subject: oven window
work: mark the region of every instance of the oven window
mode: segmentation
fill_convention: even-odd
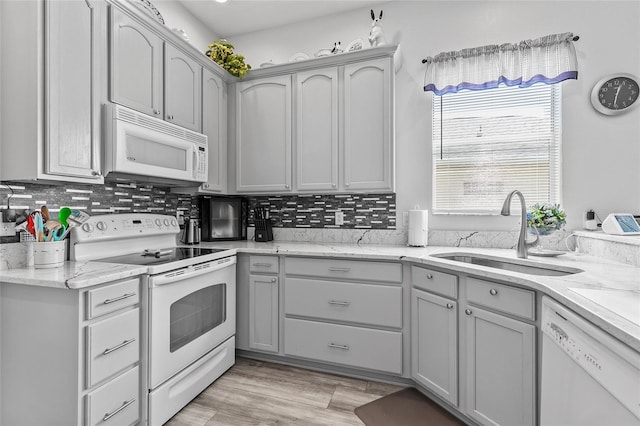
[[[170,308],[170,352],[172,353],[194,340],[195,340],[226,321],[226,284],[217,284],[212,286],[199,290],[184,297],[173,303]]]

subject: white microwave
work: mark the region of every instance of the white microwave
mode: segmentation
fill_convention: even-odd
[[[208,157],[207,136],[115,104],[107,104],[105,108],[105,139],[104,148],[105,176],[121,177],[167,184],[178,183],[175,181],[206,182],[208,174]]]

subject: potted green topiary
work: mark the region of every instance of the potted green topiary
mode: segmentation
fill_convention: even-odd
[[[205,53],[207,57],[214,61],[231,74],[241,79],[251,69],[250,65],[245,63],[244,56],[233,52],[234,46],[225,39],[216,39],[213,43],[208,45],[208,49]]]

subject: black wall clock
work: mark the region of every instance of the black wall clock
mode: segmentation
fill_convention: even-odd
[[[640,91],[638,78],[630,74],[619,73],[607,76],[597,82],[593,88],[591,95],[591,101],[594,108],[599,112],[606,115],[617,115],[630,110],[640,104],[638,100]]]

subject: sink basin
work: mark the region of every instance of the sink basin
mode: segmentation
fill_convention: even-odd
[[[432,256],[444,259],[498,269],[533,275],[548,276],[561,276],[574,274],[584,272],[580,269],[554,265],[549,265],[521,260],[504,259],[468,253],[444,253],[440,254],[433,254]]]

